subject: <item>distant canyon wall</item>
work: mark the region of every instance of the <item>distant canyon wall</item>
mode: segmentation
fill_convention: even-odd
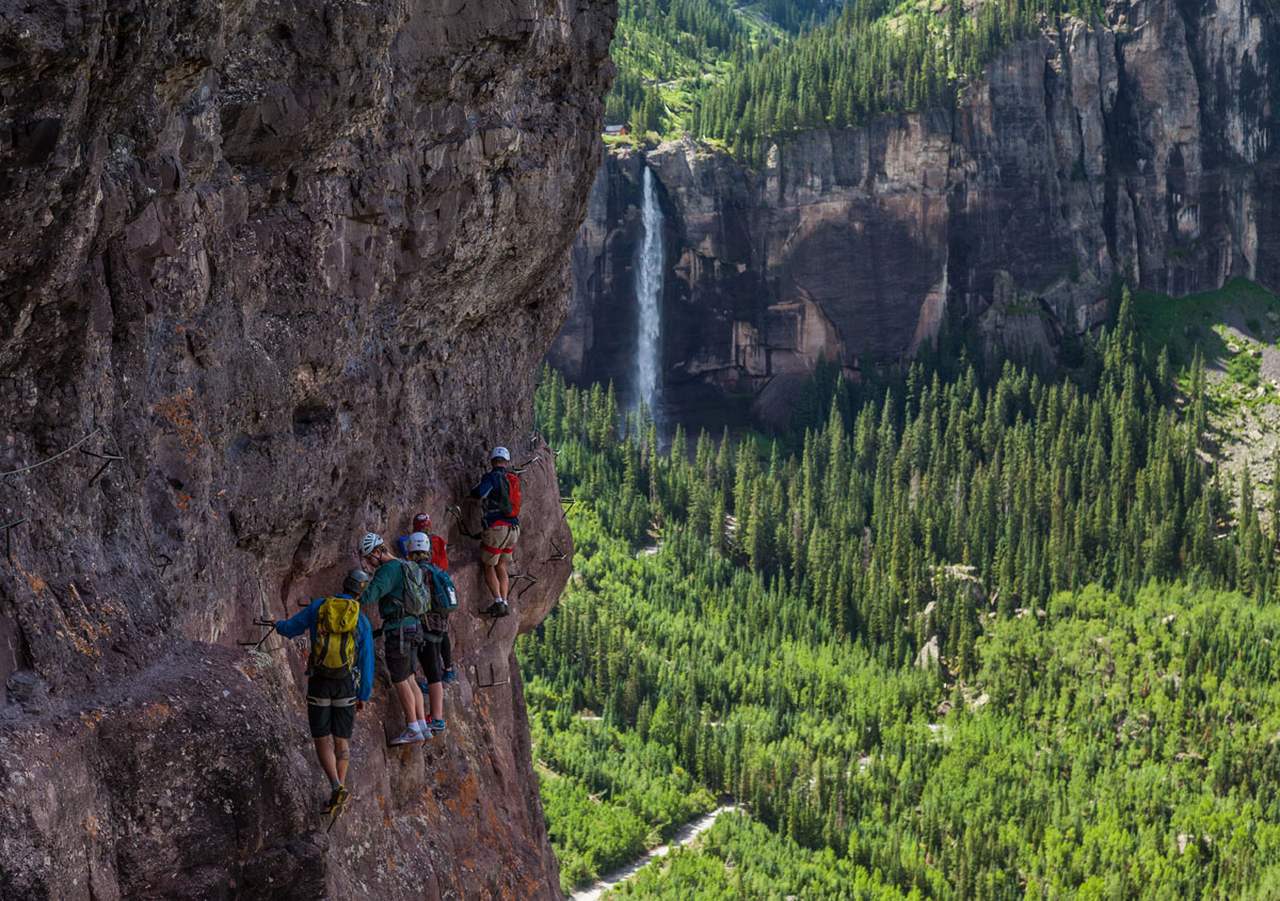
[[[577,380],[613,380],[627,393],[635,348],[632,269],[639,232],[640,167],[650,165],[660,181],[668,232],[663,373],[666,396],[675,415],[714,404],[716,398],[746,397],[767,417],[784,412],[792,390],[821,357],[851,369],[910,356],[950,315],[1014,356],[1051,356],[1062,335],[1086,331],[1104,320],[1115,280],[1176,295],[1216,287],[1237,275],[1280,288],[1280,203],[1276,105],[1280,97],[1280,23],[1264,0],[1110,3],[1105,26],[1068,20],[1061,29],[1011,47],[988,66],[984,78],[966,87],[956,109],[882,117],[861,128],[804,132],[776,143],[759,171],[690,141],[667,142],[645,155],[625,149],[610,153],[591,194],[588,218],[574,248],[574,293],[568,320],[550,360]]]

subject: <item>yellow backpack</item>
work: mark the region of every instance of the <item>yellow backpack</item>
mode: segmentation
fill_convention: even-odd
[[[356,599],[329,596],[325,598],[318,611],[316,638],[311,647],[310,670],[312,674],[328,678],[341,678],[354,671],[356,664],[356,631],[360,614],[360,605]]]

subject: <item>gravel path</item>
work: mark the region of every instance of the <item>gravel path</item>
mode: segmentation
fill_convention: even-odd
[[[722,814],[740,809],[737,804],[727,804],[719,807],[713,811],[686,824],[678,830],[672,842],[650,850],[629,864],[611,873],[589,886],[573,893],[570,897],[574,901],[597,901],[607,892],[628,879],[650,862],[660,859],[668,854],[673,846],[682,847],[689,845],[699,836],[710,828]]]

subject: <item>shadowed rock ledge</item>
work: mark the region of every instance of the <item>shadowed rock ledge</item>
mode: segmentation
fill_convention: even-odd
[[[0,13],[0,472],[50,462],[0,479],[0,526],[17,521],[0,548],[0,792],[0,896],[18,898],[523,898],[560,896],[536,787],[513,641],[548,613],[570,571],[552,456],[530,433],[532,378],[565,312],[567,257],[595,172],[614,6],[605,0],[379,0],[318,3],[217,0],[46,0]],[[525,471],[526,521],[516,613],[488,633],[475,547],[454,528],[449,535],[465,608],[454,616],[455,648],[466,678],[445,695],[449,733],[419,750],[385,750],[384,738],[401,724],[382,679],[353,739],[353,805],[328,835],[316,812],[324,788],[305,733],[301,645],[271,638],[259,653],[237,648],[255,616],[283,617],[302,599],[334,588],[365,528],[400,535],[414,509],[427,508],[440,526],[495,442],[509,444]]]

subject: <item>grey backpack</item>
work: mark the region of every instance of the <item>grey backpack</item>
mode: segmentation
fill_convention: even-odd
[[[424,580],[422,570],[416,565],[406,561],[400,561],[404,578],[404,590],[402,600],[402,605],[405,615],[412,616],[420,619],[426,616],[431,610],[432,605],[431,590]]]

